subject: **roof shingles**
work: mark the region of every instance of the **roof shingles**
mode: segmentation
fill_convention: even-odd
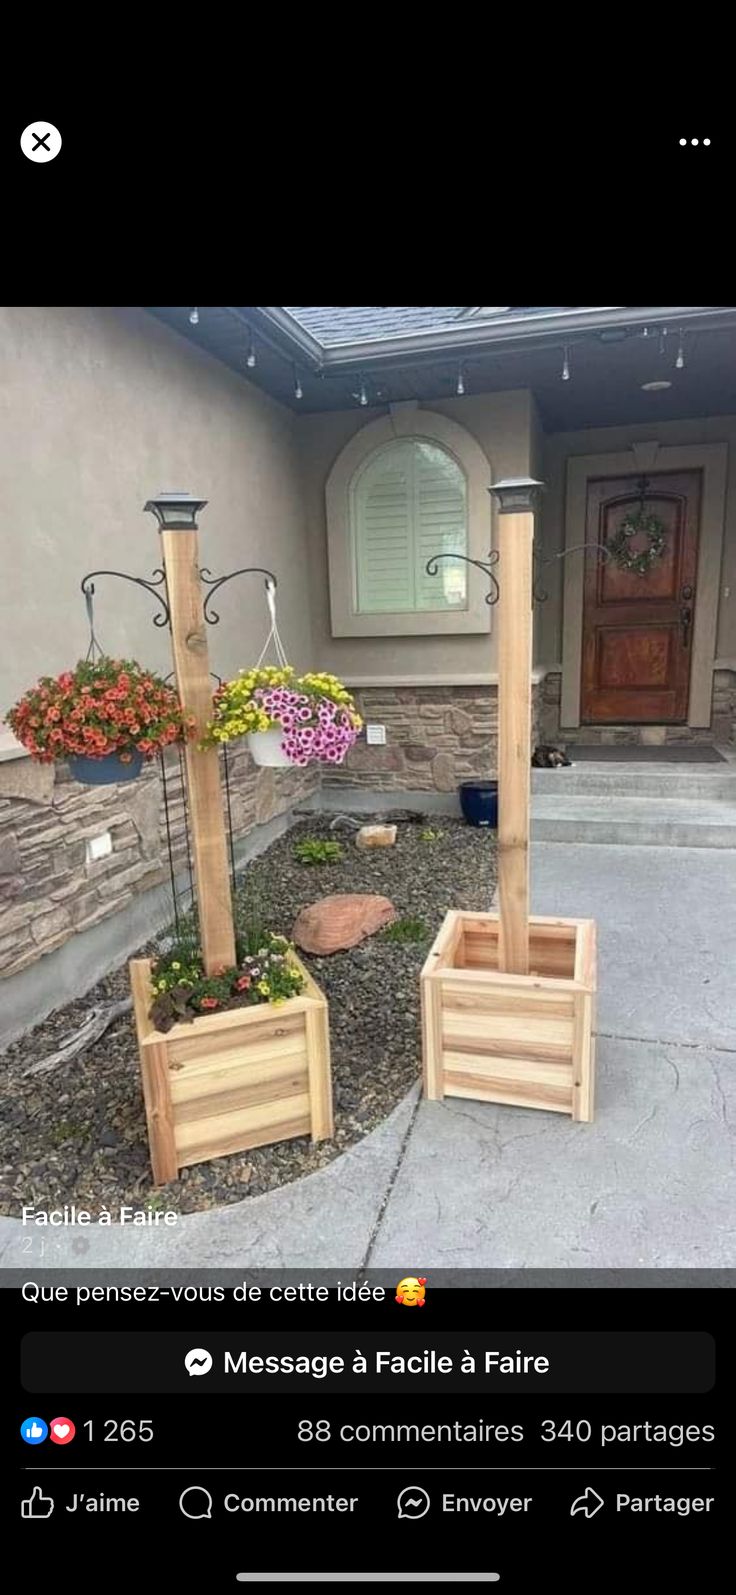
[[[468,313],[468,307],[283,307],[287,312],[325,346],[368,338],[378,338],[430,330],[451,324]],[[528,307],[514,307],[508,314],[523,315]],[[470,320],[492,319],[491,315],[484,315],[482,311],[476,317],[471,315]]]

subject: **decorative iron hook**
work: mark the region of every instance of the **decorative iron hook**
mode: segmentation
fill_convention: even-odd
[[[480,570],[488,579],[491,584],[490,590],[485,599],[486,604],[492,606],[496,604],[500,596],[499,585],[493,570],[499,559],[499,550],[491,550],[487,561],[481,561],[464,555],[453,553],[442,553],[432,557],[427,563],[425,568],[428,575],[433,576],[439,575],[439,561],[447,559],[459,560]]]
[[[264,576],[266,589],[270,585],[277,588],[277,579],[273,573],[261,567],[247,567],[239,569],[220,577],[213,577],[208,567],[204,567],[199,570],[200,579],[211,589],[205,596],[203,610],[204,619],[207,623],[215,625],[220,622],[220,614],[210,608],[212,598],[219,588],[236,577],[247,574],[259,574]]]
[[[534,557],[533,601],[541,603],[548,601],[549,595],[539,584],[539,567],[567,558],[571,554],[590,549],[597,551],[599,563],[607,563],[611,556],[611,551],[606,544],[587,541],[551,555],[545,556],[538,554],[535,546]]]
[[[104,575],[126,580],[147,590],[160,606],[161,612],[153,615],[153,624],[162,628],[170,625],[170,612],[167,600],[159,589],[165,584],[165,571],[157,567],[152,574],[155,579],[147,580],[117,570],[107,569],[96,570],[84,576],[80,585],[86,600],[90,600],[95,594],[94,578]]]

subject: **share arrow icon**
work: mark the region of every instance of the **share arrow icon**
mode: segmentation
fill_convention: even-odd
[[[582,1513],[590,1520],[605,1504],[604,1500],[592,1487],[588,1486],[583,1494],[576,1498],[571,1505],[570,1512],[571,1517]]]

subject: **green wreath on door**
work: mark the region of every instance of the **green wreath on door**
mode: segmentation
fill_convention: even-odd
[[[666,548],[667,538],[665,525],[657,515],[640,509],[628,513],[605,545],[610,556],[620,569],[643,575],[647,574],[662,558]],[[642,534],[648,538],[648,547],[634,551],[631,546],[632,538]]]

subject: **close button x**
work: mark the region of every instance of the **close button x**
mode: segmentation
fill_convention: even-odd
[[[47,141],[50,136],[50,132],[47,131],[45,135],[41,136],[34,132],[32,135],[35,141],[33,147],[34,151],[40,147],[42,147],[50,153]]]

